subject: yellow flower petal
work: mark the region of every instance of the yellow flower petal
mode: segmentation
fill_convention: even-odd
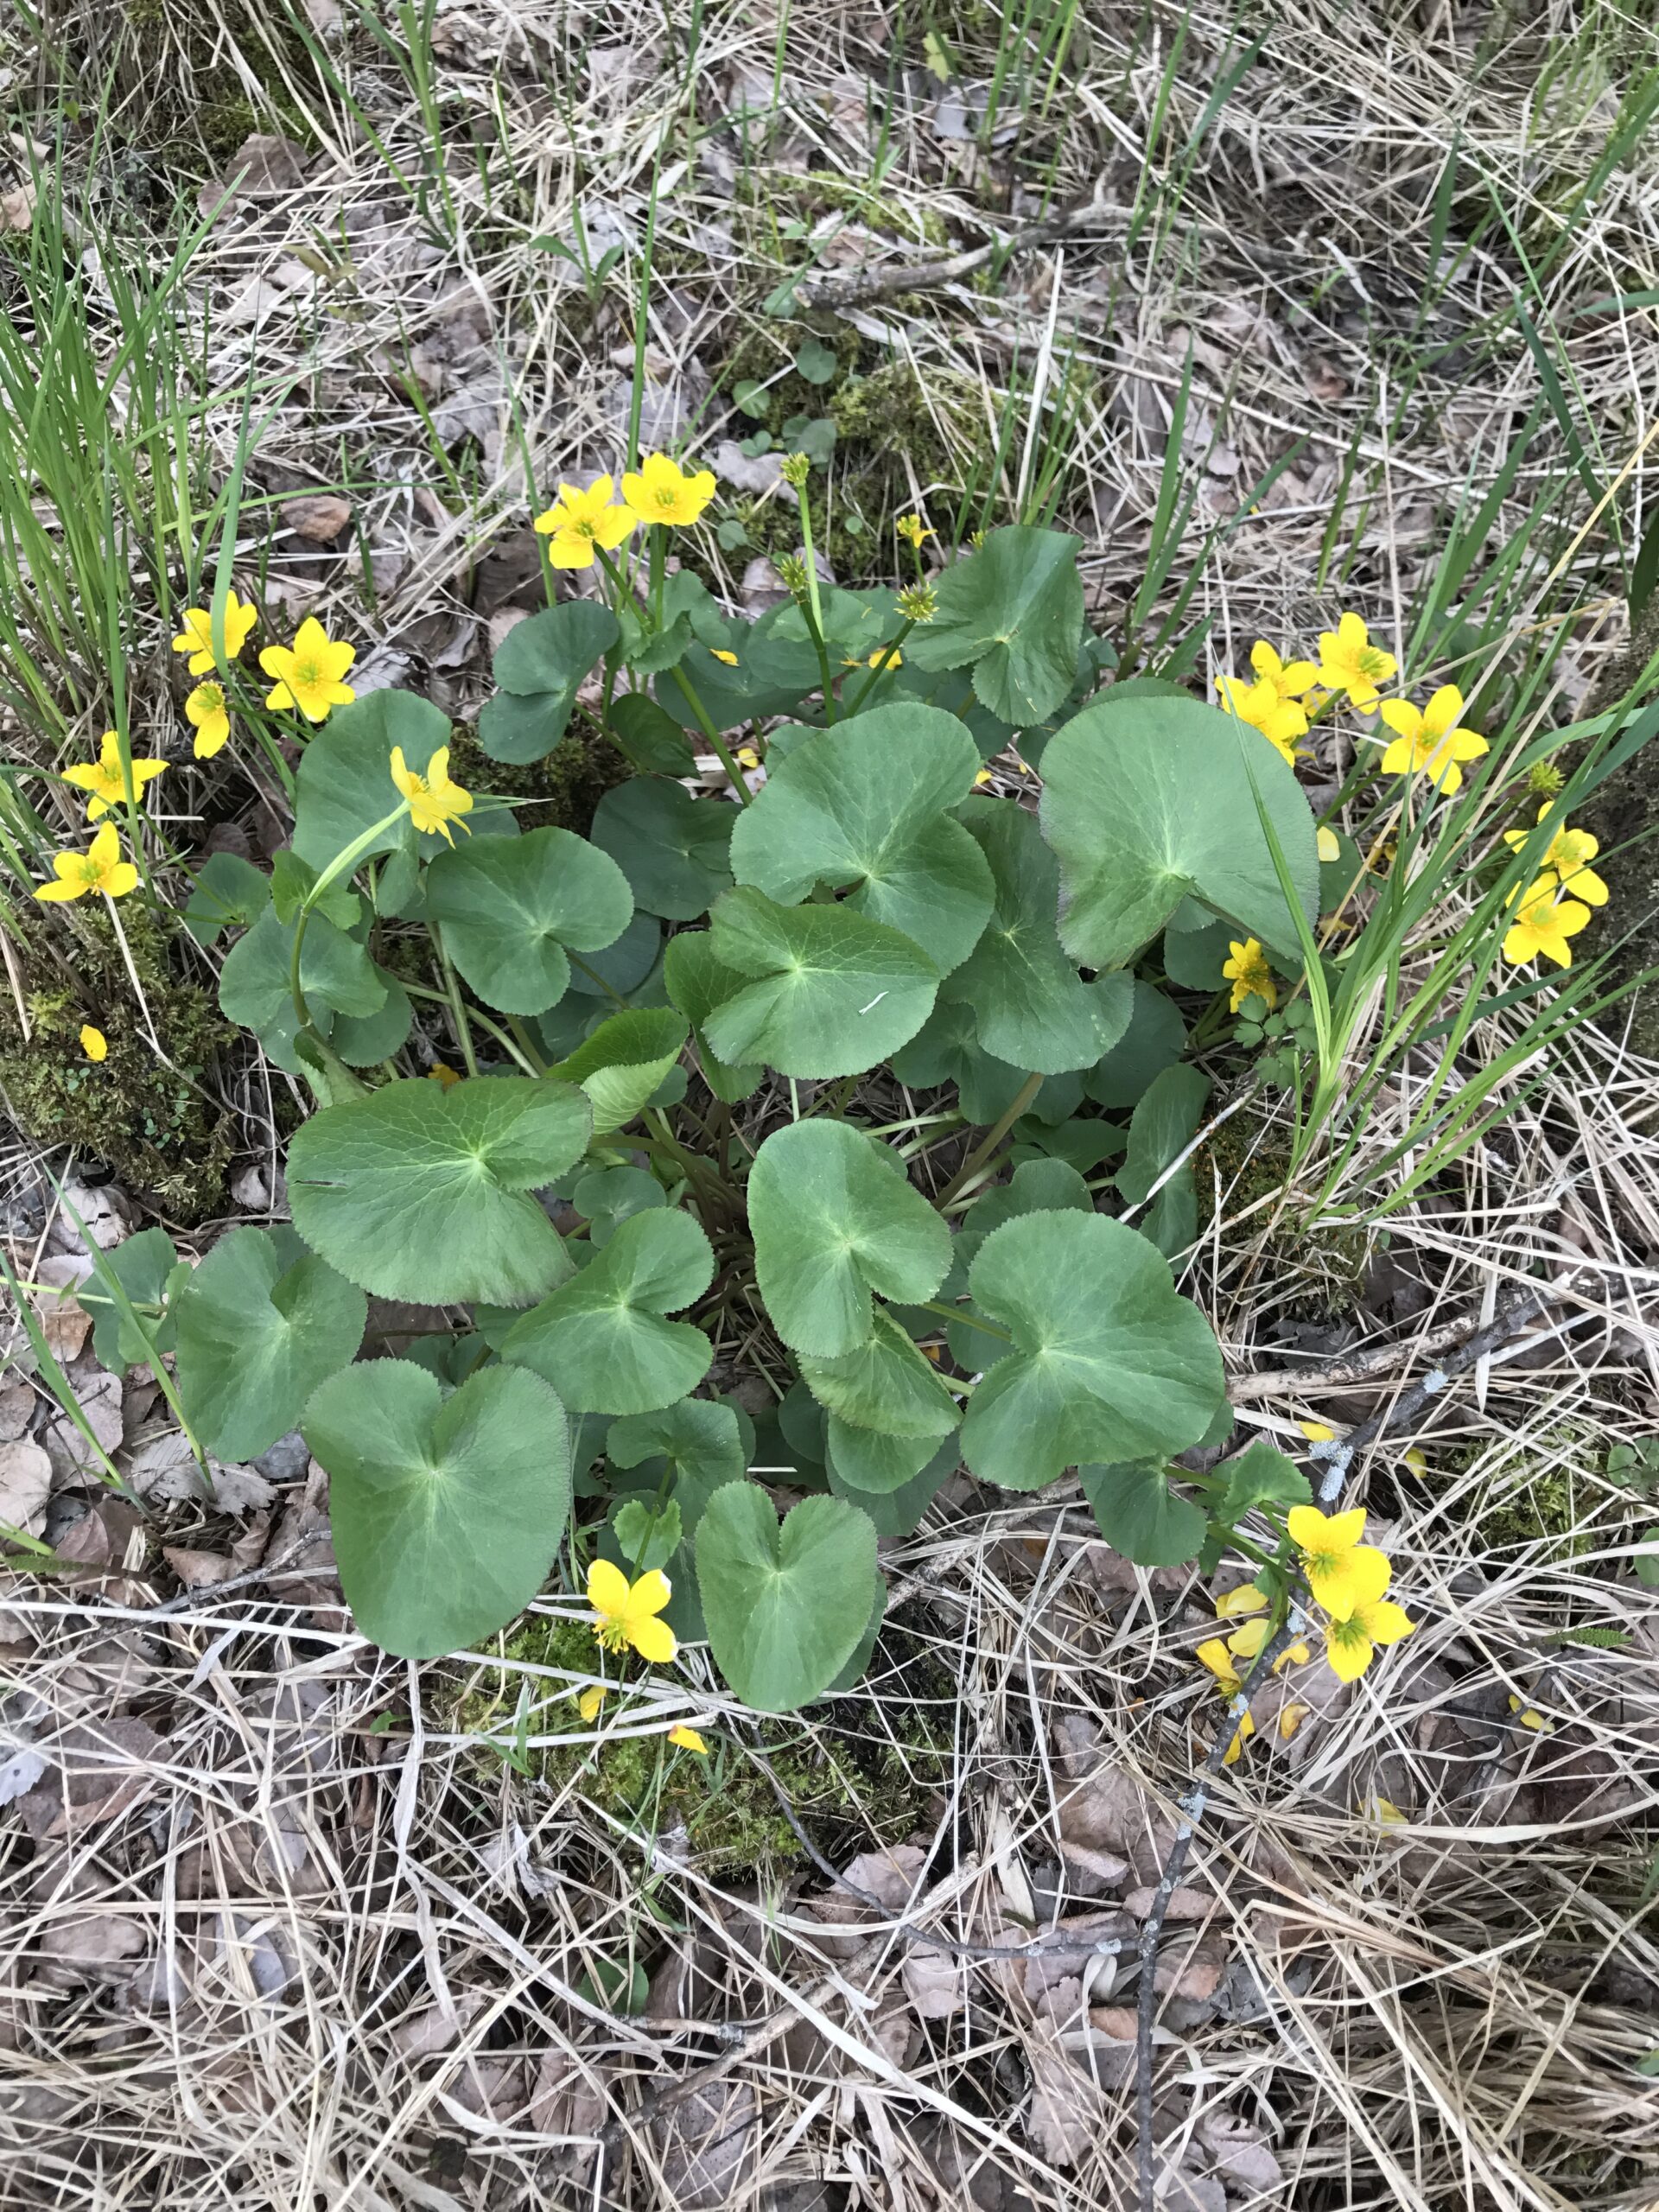
[[[660,1618],[651,1617],[631,1621],[629,1626],[629,1639],[634,1649],[650,1664],[664,1665],[671,1662],[677,1652],[677,1641],[671,1629]]]
[[[694,1728],[683,1723],[671,1728],[666,1733],[669,1743],[706,1757],[709,1748],[704,1738]]]
[[[592,1561],[588,1568],[586,1595],[588,1603],[601,1614],[614,1618],[625,1618],[628,1606],[630,1586],[626,1576],[614,1562],[599,1556]]]
[[[104,1033],[89,1023],[81,1027],[79,1034],[79,1040],[82,1050],[87,1059],[94,1064],[103,1062],[107,1057],[108,1046]]]
[[[1336,1432],[1325,1423],[1315,1421],[1301,1420],[1296,1423],[1301,1433],[1311,1442],[1327,1442],[1334,1440]]]

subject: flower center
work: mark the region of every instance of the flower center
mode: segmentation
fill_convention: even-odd
[[[613,1654],[620,1654],[626,1648],[628,1641],[626,1630],[623,1624],[614,1619],[603,1619],[595,1623],[594,1629],[594,1637],[603,1649]]]
[[[320,668],[315,660],[305,660],[296,663],[296,680],[302,686],[308,689],[319,687],[322,681]]]
[[[1362,674],[1375,677],[1382,673],[1385,657],[1380,648],[1366,645],[1359,650],[1356,657],[1356,664]]]

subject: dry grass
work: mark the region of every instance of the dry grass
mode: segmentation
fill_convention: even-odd
[[[956,1702],[930,1708],[955,1742],[908,1853],[860,1864],[884,1919],[794,1862],[712,1876],[673,1829],[631,1834],[570,1762],[524,1779],[456,1726],[454,1671],[386,1661],[329,1611],[326,1560],[158,1616],[118,1529],[101,1589],[83,1599],[18,1586],[0,1617],[10,1725],[78,1770],[81,1812],[44,1837],[17,1822],[0,1834],[0,2204],[208,2209],[1026,2206],[1082,2212],[1135,2194],[1131,2096],[1121,2032],[1133,1974],[1109,1958],[1087,1967],[973,1960],[1063,1918],[1134,1933],[1120,1891],[1155,1877],[1157,1850],[1215,1710],[1191,1653],[1214,1617],[1188,1573],[1127,1568],[1063,1492],[987,1518],[958,1500],[887,1548],[904,1657],[813,1724],[821,1756],[845,1764],[850,1735],[907,1740],[927,1684],[954,1682]],[[1172,1925],[1158,2105],[1172,2171],[1166,2201],[1198,2208],[1636,2209],[1656,2202],[1659,1967],[1646,1916],[1659,1830],[1659,1594],[1635,1577],[1644,1514],[1606,1473],[1608,1446],[1659,1431],[1654,1071],[1616,1038],[1581,1032],[1549,1084],[1431,1198],[1391,1221],[1386,1274],[1328,1226],[1298,1242],[1254,1203],[1281,1134],[1264,1121],[1233,1154],[1205,1155],[1215,1196],[1185,1287],[1205,1303],[1234,1370],[1284,1371],[1243,1418],[1294,1448],[1300,1419],[1352,1423],[1427,1363],[1418,1347],[1541,1262],[1573,1283],[1547,1322],[1355,1471],[1420,1629],[1372,1683],[1343,1695],[1320,1663],[1290,1678],[1311,1711],[1287,1739],[1266,1700],[1257,1735],[1217,1791]],[[1183,148],[1233,35],[1224,16],[1190,17],[1150,162],[1152,221],[1133,231],[1160,83],[1181,19],[1171,10],[1084,14],[1047,111],[986,161],[957,128],[989,71],[975,59],[996,24],[971,9],[931,18],[963,80],[942,92],[907,48],[895,84],[880,193],[824,244],[824,269],[982,242],[987,209],[1037,213],[1044,166],[1060,204],[1096,198],[1100,233],[852,315],[866,360],[910,362],[941,410],[929,469],[895,457],[892,489],[944,526],[955,508],[946,457],[995,423],[1012,388],[1021,425],[1002,470],[1007,491],[1065,446],[1059,512],[1090,540],[1085,571],[1105,619],[1134,598],[1153,540],[1172,403],[1190,346],[1202,488],[1179,575],[1249,484],[1306,442],[1262,507],[1205,561],[1193,611],[1236,666],[1255,636],[1307,641],[1340,604],[1399,634],[1423,564],[1528,418],[1537,361],[1512,326],[1517,253],[1541,282],[1605,481],[1640,445],[1659,382],[1653,310],[1580,311],[1658,283],[1654,137],[1576,208],[1648,34],[1634,17],[1561,1],[1503,18],[1446,4],[1285,7],[1178,185]],[[280,521],[268,551],[268,596],[338,611],[386,678],[458,708],[479,695],[491,615],[525,593],[525,453],[537,486],[613,458],[632,352],[626,264],[590,312],[579,284],[556,285],[541,234],[567,235],[579,191],[595,245],[639,240],[664,118],[692,115],[681,79],[689,25],[615,0],[579,19],[547,5],[445,10],[434,27],[440,112],[493,154],[488,189],[459,150],[446,210],[397,52],[346,22],[325,33],[380,151],[273,18],[170,33],[188,95],[273,91],[311,134],[304,175],[244,198],[207,237],[192,296],[213,308],[222,391],[251,368],[293,398],[276,413],[254,468],[270,500],[343,483],[356,510],[344,550],[309,548]],[[798,209],[801,175],[825,170],[866,184],[895,24],[870,8],[702,19],[694,111],[706,131],[657,229],[647,399],[709,449],[751,426],[730,415],[721,372],[745,346],[775,343],[766,293],[807,250],[761,219]],[[1570,553],[1582,598],[1543,721],[1566,719],[1622,641],[1604,525]],[[1455,145],[1452,236],[1503,210],[1421,321],[1437,181]],[[561,1675],[521,1666],[531,1752],[582,1733]],[[1389,1344],[1398,1365],[1370,1389],[1297,1382],[1298,1363]],[[1548,416],[1494,530],[1518,524],[1564,455]],[[595,1964],[639,1956],[644,2009],[626,2017],[596,1999]],[[248,804],[219,768],[194,776],[181,830]],[[741,1770],[752,1726],[710,1681],[693,1709],[719,1718]],[[1393,1134],[1382,1112],[1338,1198],[1356,1199]],[[1371,1266],[1366,1301],[1333,1333],[1331,1290]],[[54,27],[68,50],[109,35],[104,15],[73,12]],[[171,727],[159,662],[137,674],[143,712]],[[865,494],[856,467],[832,476],[833,514]],[[153,90],[142,68],[123,76],[124,114]],[[860,1814],[850,1802],[833,1845],[844,1867]],[[228,459],[230,404],[205,420]],[[1590,502],[1566,491],[1562,545]]]

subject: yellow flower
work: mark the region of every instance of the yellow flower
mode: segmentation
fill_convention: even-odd
[[[1303,1721],[1312,1711],[1312,1707],[1305,1703],[1292,1701],[1286,1704],[1281,1713],[1278,1725],[1281,1739],[1287,1742],[1292,1739]]]
[[[88,1024],[82,1027],[79,1033],[79,1040],[82,1050],[87,1059],[94,1064],[102,1062],[107,1058],[108,1047],[107,1041],[103,1033],[94,1026]]]
[[[903,656],[898,650],[879,648],[871,653],[866,664],[872,669],[880,669],[886,671],[896,670],[903,664]]]
[[[1425,709],[1420,711],[1405,700],[1390,700],[1382,703],[1381,715],[1387,726],[1399,734],[1382,756],[1382,772],[1406,775],[1425,771],[1439,789],[1452,796],[1460,789],[1464,779],[1460,763],[1483,757],[1491,748],[1484,737],[1457,724],[1464,706],[1464,696],[1455,685],[1446,685],[1435,691]]]
[[[114,899],[128,894],[138,883],[137,868],[120,858],[119,841],[114,823],[105,820],[85,853],[65,851],[54,855],[54,867],[57,880],[36,888],[35,897],[46,903],[75,900],[89,893],[99,892]]]
[[[1196,1655],[1200,1662],[1216,1677],[1221,1694],[1227,1700],[1237,1695],[1243,1685],[1233,1667],[1226,1645],[1217,1638],[1198,1645]],[[1248,1709],[1240,1719],[1224,1758],[1224,1764],[1230,1766],[1237,1762],[1245,1739],[1255,1732],[1255,1721]]]
[[[708,1756],[708,1745],[702,1735],[689,1725],[680,1724],[667,1730],[667,1741],[677,1746],[704,1756]]]
[[[1341,615],[1336,632],[1321,633],[1319,640],[1321,658],[1317,674],[1320,683],[1333,691],[1344,691],[1354,707],[1368,712],[1377,705],[1379,684],[1393,677],[1398,664],[1392,656],[1370,643],[1367,626],[1358,614],[1350,612]]]
[[[1311,1442],[1329,1442],[1334,1440],[1335,1432],[1327,1425],[1315,1421],[1300,1420],[1296,1425],[1306,1439]]]
[[[608,1692],[605,1686],[594,1685],[582,1691],[577,1700],[579,1714],[583,1723],[591,1724],[595,1719]]]
[[[1325,864],[1333,863],[1340,858],[1341,848],[1339,840],[1336,833],[1327,826],[1320,825],[1317,831],[1317,851],[1319,862]]]
[[[918,513],[912,512],[899,518],[894,525],[896,533],[918,553],[925,540],[936,536],[934,530],[924,524]]]
[[[1532,1732],[1544,1733],[1554,1732],[1554,1725],[1535,1708],[1525,1707],[1521,1698],[1512,1694],[1508,1698],[1509,1711],[1516,1716],[1520,1726]]]
[[[1258,1617],[1246,1621],[1226,1639],[1228,1649],[1239,1658],[1255,1659],[1268,1640],[1268,1621]],[[1306,1644],[1300,1641],[1286,1648],[1274,1661],[1272,1671],[1280,1675],[1287,1665],[1306,1663],[1310,1655]]]
[[[1503,957],[1513,964],[1527,964],[1541,955],[1564,969],[1571,966],[1573,956],[1568,939],[1583,930],[1592,919],[1590,908],[1576,900],[1560,896],[1554,874],[1547,872],[1524,890],[1512,895],[1510,903],[1516,907],[1516,915],[1503,940]]]
[[[1264,681],[1248,685],[1240,678],[1224,676],[1215,680],[1226,709],[1264,735],[1289,765],[1294,766],[1300,755],[1293,741],[1306,733],[1309,722],[1301,706],[1282,696],[1271,683]]]
[[[184,703],[185,715],[196,731],[194,749],[197,760],[211,759],[223,748],[230,734],[230,721],[223,688],[218,682],[199,683],[188,696]]]
[[[190,675],[207,676],[216,665],[213,640],[211,609],[190,608],[182,614],[183,631],[171,640],[174,652],[189,655],[187,664]],[[237,659],[256,621],[257,611],[251,605],[241,602],[234,591],[228,593],[223,622],[226,663]]]
[[[988,785],[992,780],[992,771],[987,767],[982,767],[976,774],[974,779],[974,787],[977,789]]]
[[[1294,1506],[1287,1516],[1287,1532],[1300,1554],[1303,1570],[1312,1592],[1332,1619],[1346,1619],[1358,1606],[1381,1598],[1390,1577],[1389,1565],[1381,1552],[1361,1544],[1367,1516],[1361,1507],[1330,1517],[1315,1506]]]
[[[1250,652],[1250,664],[1260,683],[1271,688],[1281,699],[1288,701],[1301,698],[1314,683],[1318,672],[1313,662],[1303,660],[1284,663],[1276,651],[1265,641],[1257,641]]]
[[[424,777],[409,769],[401,747],[394,747],[390,757],[390,772],[394,784],[409,803],[409,813],[416,830],[423,834],[441,834],[452,847],[454,841],[448,824],[455,821],[470,834],[467,825],[460,819],[473,808],[473,796],[450,779],[448,772],[448,748],[445,746],[431,754]]]
[[[734,758],[740,766],[748,770],[758,769],[761,765],[759,754],[753,747],[743,747],[737,749]]]
[[[352,702],[356,693],[341,680],[354,661],[356,650],[348,644],[330,640],[315,617],[308,617],[301,625],[291,647],[267,646],[259,655],[259,667],[276,681],[265,702],[272,709],[296,709],[315,725],[325,721],[333,707]]]
[[[1399,1605],[1382,1596],[1389,1578],[1389,1564],[1383,1560],[1382,1581],[1376,1595],[1357,1602],[1349,1614],[1328,1620],[1325,1659],[1339,1680],[1348,1683],[1359,1678],[1370,1666],[1377,1647],[1390,1645],[1412,1632],[1414,1625]]]
[[[715,474],[705,469],[688,477],[670,456],[655,454],[645,457],[639,472],[624,474],[621,494],[626,505],[641,524],[681,526],[695,524],[715,493]]]
[[[1269,1007],[1276,1006],[1276,986],[1260,943],[1253,938],[1242,942],[1230,941],[1230,959],[1223,964],[1223,975],[1231,984],[1230,1010],[1236,1013],[1247,999],[1253,995],[1262,997]]]
[[[1215,1610],[1219,1618],[1231,1618],[1258,1612],[1266,1609],[1268,1601],[1266,1594],[1252,1583],[1246,1583],[1219,1596],[1215,1601]]]
[[[1562,823],[1555,831],[1541,864],[1542,869],[1554,873],[1564,892],[1594,908],[1606,904],[1610,894],[1605,881],[1586,865],[1599,855],[1599,841],[1591,834]],[[1503,842],[1517,849],[1528,842],[1528,832],[1506,830]],[[1535,817],[1541,825],[1549,818],[1552,810],[1548,802]]]
[[[64,771],[64,781],[90,794],[87,808],[88,820],[98,821],[112,806],[123,804],[126,796],[117,732],[106,731],[102,737],[99,758],[95,763],[73,766]],[[167,764],[160,759],[134,757],[130,761],[133,794],[136,799],[145,784],[163,773]]]
[[[666,1624],[657,1618],[671,1600],[671,1588],[667,1578],[658,1570],[650,1570],[631,1584],[623,1571],[607,1559],[598,1558],[589,1567],[586,1595],[596,1615],[594,1634],[603,1649],[615,1654],[632,1647],[650,1664],[665,1664],[673,1660],[678,1649],[676,1637]]]
[[[739,665],[739,656],[734,652],[722,649],[710,648],[711,657],[728,665],[734,666]]]
[[[623,505],[613,504],[614,487],[611,475],[601,475],[584,490],[562,481],[556,502],[534,519],[533,530],[550,538],[549,555],[552,566],[563,569],[591,569],[600,549],[609,552],[626,540],[638,525],[638,517]]]
[[[460,1071],[439,1063],[427,1071],[427,1079],[435,1082],[442,1088],[447,1090],[463,1079]]]

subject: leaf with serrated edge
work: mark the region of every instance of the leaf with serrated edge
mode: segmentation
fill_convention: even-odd
[[[707,1236],[688,1214],[673,1210],[653,1210],[628,1217],[583,1269],[517,1322],[501,1344],[502,1359],[531,1368],[552,1383],[570,1411],[619,1415],[654,1412],[688,1395],[702,1381],[712,1360],[712,1345],[701,1329],[663,1318],[699,1298],[712,1280],[715,1261]]]
[[[232,1230],[213,1246],[181,1287],[174,1309],[177,1325],[177,1379],[185,1413],[207,1448],[228,1461],[252,1460],[294,1427],[315,1388],[355,1357],[367,1323],[367,1302],[363,1291],[304,1249],[292,1230]]]
[[[992,882],[982,853],[949,811],[969,793],[980,764],[977,747],[957,718],[924,705],[906,702],[876,709],[797,744],[778,764],[732,836],[731,863],[737,880],[788,906],[805,899],[818,882],[847,892],[844,905],[904,933],[922,948],[943,975],[959,965],[972,950],[991,912]]]
[[[389,1084],[366,1098],[329,1108],[302,1125],[291,1141],[287,1172],[294,1225],[308,1243],[344,1275],[378,1296],[434,1304],[478,1300],[506,1306],[527,1305],[563,1278],[570,1265],[563,1243],[531,1192],[551,1183],[585,1151],[592,1128],[588,1101],[575,1085],[505,1076],[469,1079],[446,1088],[421,1078]]]
[[[841,1359],[868,1341],[873,1327],[870,1293],[905,1303],[930,1298],[946,1275],[951,1255],[949,1228],[876,1141],[846,1124],[814,1119],[776,1130],[761,1146],[748,1179],[748,1208],[760,1291],[774,1327],[797,1351],[820,1359]]]
[[[571,1492],[568,1426],[557,1395],[541,1378],[515,1368],[480,1370],[446,1399],[435,1376],[412,1363],[384,1359],[346,1368],[323,1382],[309,1401],[301,1427],[308,1448],[329,1474],[332,1534],[344,1590],[362,1632],[397,1656],[426,1658],[463,1649],[502,1627],[537,1594],[553,1565],[568,1518]]]
[[[1271,823],[1305,918],[1311,925],[1318,912],[1319,868],[1313,817],[1293,770],[1254,728],[1196,700],[1129,698],[1114,704],[1109,698],[1083,709],[1051,740],[1043,759],[1042,835],[1060,861],[1062,896],[1059,933],[1066,950],[1080,963],[1097,969],[1125,967],[1190,894],[1293,960],[1300,960],[1296,930],[1257,810]]]
[[[876,1536],[869,1519],[841,1500],[819,1496],[801,1501],[780,1524],[771,1500],[755,1484],[729,1483],[714,1494],[698,1524],[696,1543],[697,1576],[713,1655],[727,1681],[744,1702],[762,1711],[793,1711],[823,1694],[851,1656],[867,1629],[876,1571]]]
[[[964,1459],[976,1475],[1010,1489],[1039,1489],[1079,1462],[1114,1464],[1178,1452],[1195,1443],[1211,1422],[1224,1395],[1224,1369],[1216,1339],[1198,1307],[1175,1292],[1168,1265],[1153,1245],[1130,1228],[1098,1215],[1068,1211],[1026,1215],[1007,1223],[987,1236],[969,1272],[975,1309],[1010,1330],[1014,1349],[988,1370],[969,1401],[962,1431]]]
[[[467,981],[490,1006],[518,1016],[541,1014],[557,1003],[569,986],[570,972],[566,947],[583,953],[604,949],[619,938],[633,917],[633,899],[626,878],[609,855],[571,832],[548,826],[516,839],[460,845],[431,862],[426,878],[428,915],[442,928],[443,945]]]

